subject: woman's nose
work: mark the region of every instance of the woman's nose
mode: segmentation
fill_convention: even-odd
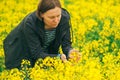
[[[54,20],[55,23],[56,21],[56,24],[59,20],[59,18],[57,16]]]

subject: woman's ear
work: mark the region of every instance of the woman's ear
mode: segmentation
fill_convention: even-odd
[[[41,13],[40,12],[38,16],[40,20],[41,19],[42,21],[43,17],[43,14]]]
[[[44,16],[44,14],[40,14],[40,17],[43,18]]]

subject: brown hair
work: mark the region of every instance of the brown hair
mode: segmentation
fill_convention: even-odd
[[[37,11],[37,15],[40,19],[41,16],[39,15],[42,14],[49,10],[54,8],[57,7],[61,8],[61,4],[59,0],[40,0],[39,4],[38,5]]]

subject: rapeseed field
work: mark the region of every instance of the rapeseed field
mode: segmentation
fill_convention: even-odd
[[[8,34],[9,34],[11,30],[15,28],[24,17],[29,13],[37,9],[37,5],[39,1],[40,0],[0,0],[0,52],[0,80],[120,80],[120,75],[119,77],[120,71],[120,0],[60,0],[62,4],[62,7],[66,8],[70,13],[71,17],[72,30],[71,33],[73,33],[73,47],[79,50],[82,55],[81,60],[77,62],[72,62],[74,61],[70,60],[64,63],[62,63],[60,59],[56,58],[57,57],[53,58],[48,57],[43,60],[41,59],[38,60],[33,68],[28,68],[29,64],[30,64],[28,60],[23,60],[22,64],[21,62],[22,70],[15,69],[9,70],[5,70],[4,60],[3,41]]]

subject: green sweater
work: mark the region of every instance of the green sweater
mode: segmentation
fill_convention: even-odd
[[[51,42],[55,39],[55,35],[56,29],[51,29],[53,30],[45,30],[45,41],[43,47],[44,52],[47,52],[48,53],[47,47],[49,46]]]

